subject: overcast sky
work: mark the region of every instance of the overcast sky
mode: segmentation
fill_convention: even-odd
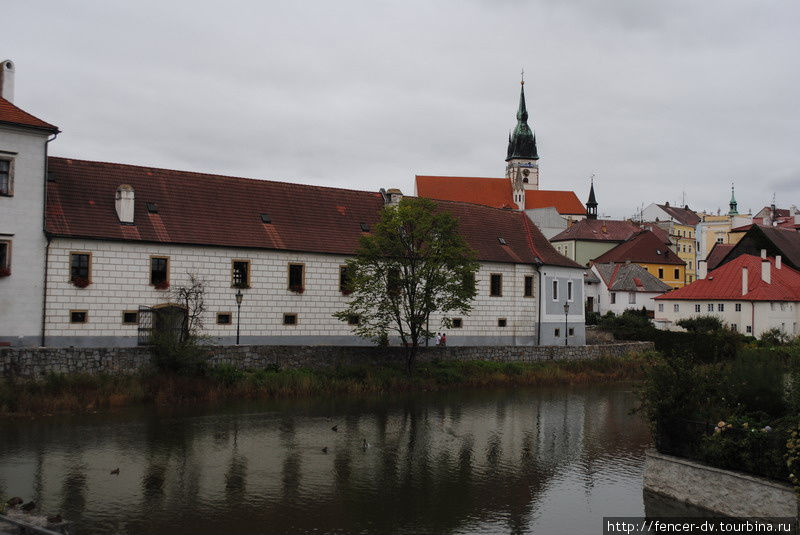
[[[686,202],[694,209],[726,208],[734,181],[740,211],[768,205],[775,193],[779,207],[800,202],[800,2],[764,0],[537,0],[251,2],[62,0],[5,2],[0,56],[16,61],[16,105],[64,130],[50,148],[53,155],[369,190],[396,187],[412,194],[414,174],[503,177],[508,133],[515,123],[520,71],[524,67],[530,124],[537,134],[542,189],[572,189],[585,201],[590,175],[595,172],[600,214],[624,218],[650,202]]]

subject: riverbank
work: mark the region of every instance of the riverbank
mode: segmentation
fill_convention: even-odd
[[[80,412],[138,405],[154,405],[159,406],[214,402],[231,400],[410,391],[431,391],[455,388],[573,384],[642,379],[655,353],[648,353],[601,357],[585,360],[522,362],[464,361],[436,361],[420,363],[411,378],[406,374],[402,365],[395,364],[348,366],[326,369],[297,368],[293,369],[268,368],[247,372],[225,363],[211,368],[202,376],[187,376],[166,374],[150,369],[134,374],[117,375],[51,374],[36,382],[0,382],[0,417],[41,415],[68,412]]]

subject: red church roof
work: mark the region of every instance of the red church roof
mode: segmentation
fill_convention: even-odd
[[[0,123],[3,123],[40,129],[52,132],[57,132],[58,128],[35,117],[19,108],[4,98],[0,97]]]
[[[504,178],[430,176],[416,175],[416,191],[418,196],[434,199],[458,201],[500,208],[518,208],[513,199],[513,193],[510,181]],[[525,195],[525,209],[553,207],[562,215],[582,215],[586,214],[586,209],[573,191],[539,190],[526,190]]]
[[[50,157],[46,229],[52,236],[284,250],[351,255],[358,251],[363,222],[372,227],[378,220],[384,203],[380,193],[267,181],[110,163],[75,160]],[[438,201],[439,208],[458,218],[459,230],[477,254],[479,260],[512,263],[540,263],[573,267],[581,266],[559,254],[523,213],[458,202]],[[135,196],[133,225],[120,224],[115,209],[115,192],[122,183],[133,186]],[[262,214],[267,216],[268,224],[262,220]]]
[[[655,299],[686,300],[730,300],[753,301],[800,301],[800,273],[784,264],[778,270],[774,258],[768,258],[771,272],[769,284],[762,280],[761,269],[762,259],[758,256],[743,254],[710,272],[706,278],[697,280],[688,285],[656,297]],[[742,295],[742,268],[747,268],[748,272],[747,294]]]

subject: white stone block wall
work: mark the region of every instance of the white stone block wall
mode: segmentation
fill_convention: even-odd
[[[241,312],[241,343],[353,344],[361,341],[353,337],[349,326],[332,317],[333,313],[346,307],[348,298],[339,292],[339,267],[344,264],[345,257],[338,255],[214,247],[56,238],[52,242],[48,261],[47,330],[47,345],[131,345],[136,343],[138,325],[122,325],[122,312],[144,306],[152,307],[169,302],[170,292],[156,289],[149,284],[150,256],[169,256],[169,277],[171,288],[187,284],[190,272],[206,282],[204,333],[230,344],[236,337],[236,288],[231,287],[231,260],[238,259],[250,260],[250,289],[245,289]],[[446,330],[450,344],[499,343],[532,343],[523,337],[534,337],[537,317],[538,276],[533,266],[521,264],[483,263],[477,276],[477,294],[471,315],[462,317],[463,328]],[[71,252],[91,252],[91,284],[85,288],[76,288],[69,280],[69,256]],[[305,291],[301,295],[288,290],[288,263],[304,263]],[[503,297],[489,297],[490,273],[503,274]],[[87,310],[89,320],[84,324],[70,324],[70,310]],[[525,275],[534,276],[534,298],[523,297]],[[230,325],[216,325],[217,312],[230,312],[233,320]],[[283,313],[298,314],[297,326],[283,325]],[[430,329],[437,331],[441,317],[431,317]],[[506,318],[507,327],[498,327],[498,318]]]
[[[11,276],[0,278],[0,342],[16,345],[36,345],[40,344],[44,272],[44,254],[46,242],[43,231],[43,212],[44,202],[46,134],[24,129],[5,126],[0,131],[0,158],[12,160],[13,164],[13,196],[0,196],[0,240],[11,242]]]

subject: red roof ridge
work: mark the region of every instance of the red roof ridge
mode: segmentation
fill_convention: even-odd
[[[23,110],[8,100],[0,96],[0,123],[8,124],[39,129],[56,133],[60,132],[59,128],[44,121]]]
[[[99,164],[105,166],[111,166],[122,169],[134,169],[153,170],[161,172],[178,173],[188,178],[192,176],[197,177],[220,178],[228,180],[233,180],[251,182],[280,184],[294,186],[299,186],[321,190],[328,190],[345,191],[361,193],[368,193],[376,196],[380,195],[380,191],[362,190],[329,186],[325,186],[306,184],[282,180],[264,179],[208,173],[169,168],[112,162],[93,160],[89,160],[59,156],[48,156],[48,159],[55,159],[62,160],[66,162],[77,162],[91,164]]]
[[[440,175],[420,175],[418,174],[414,177],[437,178],[451,178],[478,179],[485,180],[483,179],[500,180],[506,180],[506,177],[490,177],[468,176],[462,176]]]

